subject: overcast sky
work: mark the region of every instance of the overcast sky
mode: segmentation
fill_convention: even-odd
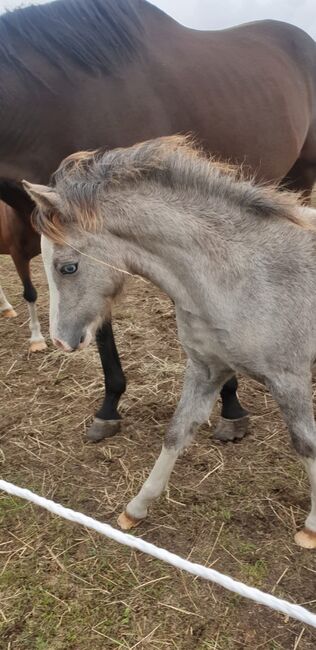
[[[272,18],[286,21],[297,25],[309,32],[316,40],[316,0],[152,0],[152,2],[184,24],[199,29],[214,29],[223,28],[244,22],[266,18]],[[0,0],[0,11],[25,4],[30,4],[29,0],[24,3],[20,0]],[[36,0],[37,4],[48,0]]]

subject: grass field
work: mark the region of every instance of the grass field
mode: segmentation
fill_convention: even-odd
[[[98,650],[111,649],[190,650],[316,650],[316,632],[273,612],[110,541],[19,500],[0,493],[0,650]],[[116,526],[116,517],[143,481],[159,452],[163,433],[176,404],[183,375],[184,359],[176,338],[172,304],[158,290],[137,280],[129,282],[124,300],[116,307],[115,333],[129,384],[120,409],[124,418],[121,434],[96,446],[85,442],[85,430],[102,395],[102,378],[95,348],[68,357],[50,346],[46,353],[27,356],[27,310],[20,297],[21,290],[10,259],[2,257],[0,261],[1,284],[18,312],[17,320],[0,320],[1,407],[0,438],[1,477]],[[212,442],[212,431],[218,416],[216,410],[209,426],[202,427],[195,443],[178,462],[166,495],[154,506],[147,521],[134,533],[165,548],[316,611],[316,574],[315,553],[297,548],[293,541],[293,532],[302,524],[309,506],[309,488],[305,474],[290,445],[288,435],[276,406],[269,394],[257,382],[241,379],[240,397],[252,414],[250,435],[238,444],[219,445]],[[33,262],[36,285],[39,290],[40,318],[47,336],[47,291],[40,258]]]

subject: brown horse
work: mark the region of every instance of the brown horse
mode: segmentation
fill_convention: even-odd
[[[19,213],[0,200],[0,254],[7,254],[11,256],[24,288],[23,296],[27,303],[29,311],[31,336],[29,350],[32,352],[43,350],[47,347],[44,338],[41,333],[40,325],[38,320],[36,306],[37,293],[31,279],[30,268],[30,260],[40,253],[40,238],[33,228],[30,221],[29,207],[28,203],[24,211],[21,206]],[[11,304],[8,301],[0,285],[0,314],[8,318],[12,318],[17,315]]]
[[[220,158],[244,163],[262,179],[277,181],[305,192],[308,199],[316,176],[316,49],[314,41],[301,30],[284,23],[264,21],[221,31],[203,32],[187,29],[144,0],[58,0],[50,4],[29,7],[0,16],[0,178],[13,181],[23,179],[45,183],[62,158],[77,150],[131,145],[137,141],[178,132],[194,132],[206,150]],[[90,437],[95,440],[115,433],[119,419],[117,404],[126,386],[109,322],[98,333],[97,340],[106,381],[107,393],[90,432]],[[244,432],[245,414],[236,397],[236,384],[235,379],[222,390],[224,425],[219,436],[230,439]],[[5,200],[15,207],[16,186],[13,182]]]

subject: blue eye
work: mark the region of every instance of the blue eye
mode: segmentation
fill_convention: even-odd
[[[70,262],[71,263],[67,263],[60,267],[60,273],[64,275],[71,274],[75,273],[77,271],[78,267],[78,263]]]

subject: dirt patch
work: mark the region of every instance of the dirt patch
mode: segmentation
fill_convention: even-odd
[[[7,495],[0,494],[1,648],[13,650],[159,649],[200,650],[262,649],[277,650],[315,650],[316,632],[213,585],[181,573],[157,561],[120,546]],[[0,282],[19,315],[14,321],[0,320],[1,406],[0,439],[1,477],[114,525],[118,514],[143,481],[158,454],[164,430],[175,407],[183,378],[184,358],[176,338],[173,308],[169,300],[154,288],[139,281],[129,282],[124,300],[116,307],[115,335],[128,381],[128,390],[122,401],[123,428],[119,436],[98,445],[86,444],[85,429],[98,405],[103,389],[99,362],[95,348],[68,357],[50,347],[46,353],[29,357],[27,351],[27,312],[20,297],[21,290],[10,259],[0,258]],[[240,398],[253,415],[249,436],[238,444],[217,445],[211,439],[218,415],[214,412],[210,426],[202,427],[195,443],[178,462],[167,493],[153,508],[147,521],[135,534],[191,559],[212,566],[243,581],[315,610],[315,554],[295,547],[292,534],[303,521],[309,506],[309,489],[305,473],[290,446],[287,432],[271,396],[255,382],[241,379]],[[40,320],[47,336],[47,289],[39,258],[33,263],[36,285],[39,291]]]

